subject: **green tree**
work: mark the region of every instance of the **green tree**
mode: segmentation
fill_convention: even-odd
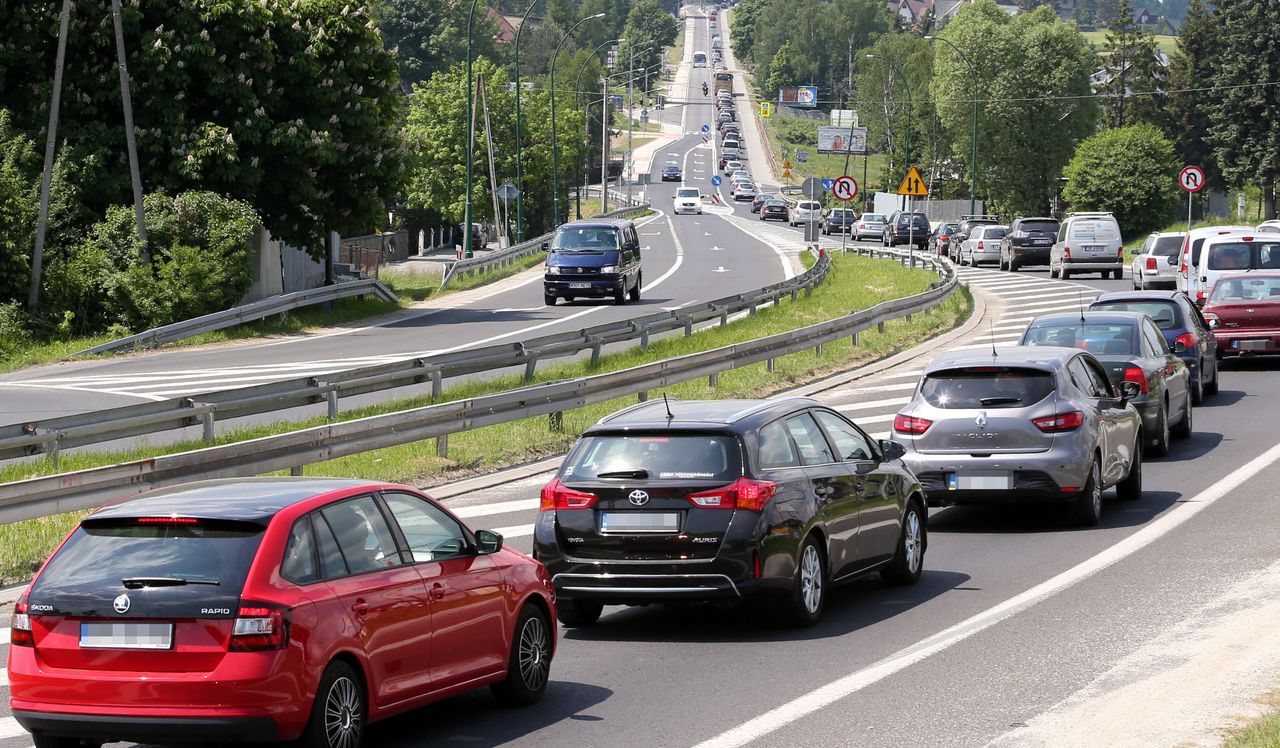
[[[1011,215],[1044,214],[1057,188],[1057,179],[1081,140],[1093,132],[1098,112],[1090,94],[1089,77],[1095,68],[1095,56],[1073,25],[1061,22],[1051,8],[1044,6],[1011,19],[990,0],[980,0],[963,8],[945,29],[944,36],[968,54],[978,68],[980,110],[978,192],[988,197],[988,210]],[[938,105],[940,117],[953,149],[967,164],[972,134],[973,77],[966,62],[944,43],[936,48],[936,73],[932,91]]]
[[[1075,209],[1109,211],[1114,214],[1124,236],[1138,236],[1165,225],[1178,206],[1179,194],[1176,184],[1178,166],[1173,144],[1152,125],[1143,124],[1105,130],[1081,143],[1066,170],[1068,181],[1062,195]]]
[[[1226,185],[1208,137],[1212,127],[1211,110],[1217,95],[1213,92],[1202,90],[1212,85],[1214,74],[1214,65],[1218,55],[1218,26],[1212,13],[1202,0],[1191,0],[1186,10],[1185,21],[1177,40],[1178,48],[1170,63],[1170,85],[1174,92],[1169,96],[1167,134],[1173,142],[1182,162],[1204,167],[1210,187],[1222,190]]]
[[[1162,93],[1166,86],[1164,66],[1159,63],[1159,51],[1152,36],[1135,23],[1131,0],[1119,0],[1116,15],[1106,34],[1108,51],[1104,56],[1104,69],[1109,78],[1098,90],[1103,96],[1103,120],[1108,126],[1119,127],[1140,122],[1147,122],[1163,127],[1166,119],[1166,95]]]
[[[631,7],[622,35],[625,43],[620,47],[618,60],[621,66],[631,64],[630,56],[631,46],[638,49],[634,61],[635,70],[641,71],[659,63],[663,50],[673,44],[680,30],[680,24],[677,19],[665,10],[658,0],[639,0]],[[650,80],[655,82],[657,77],[653,76]],[[643,79],[637,84],[643,85]]]
[[[770,0],[742,0],[730,11],[732,28],[731,43],[733,54],[741,62],[756,62],[754,55],[755,37],[758,19],[761,12],[770,4]]]
[[[33,241],[36,210],[34,183],[30,177],[38,158],[33,142],[11,129],[8,113],[0,108],[0,304],[25,299],[29,274],[30,250]]]
[[[461,0],[381,0],[372,7],[387,48],[395,50],[403,85],[409,87],[454,64],[465,57],[467,42],[466,31],[470,2]],[[500,61],[501,55],[496,41],[497,26],[485,10],[485,4],[480,4],[476,10],[472,40],[473,55]]]
[[[327,230],[352,232],[372,228],[400,187],[403,156],[398,138],[399,112],[396,59],[384,49],[377,27],[365,8],[343,0],[298,0],[289,3],[141,0],[124,6],[123,27],[132,81],[133,106],[143,184],[148,191],[212,190],[253,204],[273,234],[295,245],[316,249]],[[64,157],[76,167],[79,188],[91,213],[102,216],[109,205],[128,203],[130,194],[109,0],[78,1],[69,35],[59,138]],[[48,0],[9,0],[0,19],[0,80],[16,82],[0,88],[0,107],[10,109],[16,128],[40,143],[46,126],[58,22]]]
[[[1280,28],[1280,4],[1242,0],[1217,0],[1216,48],[1217,54],[1213,79],[1216,87],[1209,115],[1213,126],[1208,138],[1214,147],[1218,162],[1228,183],[1237,186],[1256,184],[1262,187],[1265,218],[1276,218],[1276,190],[1280,175],[1280,120],[1275,116],[1280,109],[1280,86],[1258,84],[1280,80],[1280,34],[1259,31]]]
[[[879,36],[873,44],[860,52],[860,71],[855,78],[860,123],[868,129],[869,146],[874,150],[889,155],[880,183],[896,185],[903,179],[907,165],[919,163],[928,143],[933,121],[933,105],[928,103],[932,74],[933,51],[929,43],[914,35],[889,33]],[[895,73],[890,63],[900,69],[907,80]],[[910,151],[907,142],[908,127],[911,132]]]

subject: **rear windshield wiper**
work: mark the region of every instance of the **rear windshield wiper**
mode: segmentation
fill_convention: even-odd
[[[179,577],[156,577],[132,577],[121,580],[123,585],[129,589],[137,589],[147,587],[160,587],[194,585],[201,585],[220,586],[219,580],[198,579],[191,579]]]
[[[986,406],[1002,404],[1017,403],[1022,401],[1022,398],[1013,396],[992,396],[980,398],[979,401],[982,405]]]
[[[611,471],[598,473],[596,477],[604,479],[611,478],[628,478],[641,480],[649,478],[649,472],[645,469],[633,469],[629,470],[625,470]]]

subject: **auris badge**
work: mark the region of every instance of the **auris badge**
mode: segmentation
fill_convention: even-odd
[[[114,599],[113,604],[113,608],[116,613],[122,614],[127,613],[131,605],[131,601],[127,594],[121,594]]]
[[[642,506],[648,503],[650,497],[648,493],[642,490],[634,490],[627,496],[630,503],[636,506]]]

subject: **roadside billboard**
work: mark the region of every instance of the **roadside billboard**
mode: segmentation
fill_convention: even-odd
[[[830,125],[834,126],[847,128],[851,126],[857,127],[859,124],[857,111],[848,109],[834,109],[830,111],[831,119]]]
[[[818,152],[826,154],[843,154],[847,153],[858,155],[866,154],[867,129],[862,127],[844,127],[818,126],[817,133]]]
[[[779,87],[778,101],[780,105],[798,108],[817,108],[817,88],[813,86],[794,86],[790,87]]]

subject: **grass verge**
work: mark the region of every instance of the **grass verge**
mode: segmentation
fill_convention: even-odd
[[[1280,745],[1280,689],[1275,689],[1259,700],[1272,708],[1271,712],[1242,727],[1228,730],[1227,739],[1222,743],[1222,748],[1274,748]]]
[[[774,115],[763,119],[767,133],[769,146],[779,167],[787,161],[791,161],[792,184],[801,184],[806,177],[833,178],[844,174],[845,156],[832,154],[819,154],[817,150],[817,129],[819,122]],[[849,158],[849,169],[851,174],[859,183],[860,192],[867,194],[881,188],[878,181],[887,157],[882,154],[873,154],[867,157],[866,174],[868,184],[863,184],[863,157],[854,155]],[[795,156],[796,150],[805,151],[809,154],[805,163],[800,163]]]
[[[569,361],[539,369],[534,382],[557,381],[623,369],[656,360],[712,349],[802,327],[922,291],[936,277],[933,273],[851,255],[836,255],[828,280],[807,297],[779,304],[725,326],[705,329],[687,338],[677,334],[654,341],[646,352],[636,348],[602,356],[599,366],[592,368],[588,361]],[[564,412],[561,428],[553,428],[549,418],[532,418],[475,429],[449,436],[449,458],[439,458],[432,439],[306,466],[308,475],[343,475],[424,485],[481,473],[563,452],[589,424],[635,400],[627,397]],[[820,355],[810,350],[777,359],[773,373],[760,364],[721,373],[715,388],[702,378],[666,389],[669,396],[688,399],[764,397],[833,373],[884,358],[951,329],[969,316],[973,302],[967,291],[960,290],[931,312],[888,323],[883,334],[873,329],[861,334],[856,348],[848,338],[825,345]],[[0,526],[0,583],[23,580],[84,513],[79,512]],[[204,447],[203,442],[187,442],[115,452],[88,452],[64,456],[60,470],[70,471]],[[465,381],[446,389],[441,400],[456,400],[524,386],[518,374],[484,381]],[[218,445],[324,424],[323,416],[305,420],[262,425],[230,431],[219,436]],[[416,396],[340,413],[341,421],[432,404],[430,396]],[[57,472],[48,461],[0,467],[0,481],[12,481]]]

